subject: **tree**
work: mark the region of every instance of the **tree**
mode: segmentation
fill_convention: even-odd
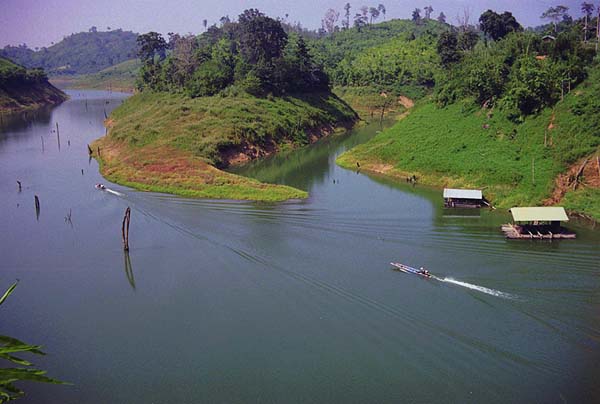
[[[350,13],[351,7],[350,3],[346,3],[344,7],[345,13],[345,19],[342,23],[344,29],[348,29],[350,26]]]
[[[555,34],[557,31],[557,25],[560,20],[567,16],[568,7],[561,5],[555,7],[551,7],[542,14],[540,18],[549,20],[553,23]]]
[[[256,9],[250,9],[245,11],[239,16],[238,25],[238,29],[240,53],[245,62],[251,65],[259,63],[269,63],[272,59],[280,57],[287,42],[287,35],[283,29],[280,22],[264,15]]]
[[[383,15],[385,21],[386,13],[386,6],[385,8],[384,4],[379,4],[377,8],[379,12]]]
[[[421,11],[419,8],[415,8],[413,12],[412,13],[412,21],[413,21],[418,25],[420,24],[421,20],[421,14],[420,16]]]
[[[588,24],[588,22],[591,18],[592,13],[594,10],[594,6],[592,3],[584,2],[581,5],[581,10],[584,14],[584,42],[587,42]]]
[[[437,51],[440,56],[442,65],[445,67],[449,66],[460,61],[460,54],[458,50],[458,44],[457,33],[450,31],[445,31],[439,36],[437,44]]]
[[[372,25],[374,19],[377,19],[379,16],[379,11],[378,9],[374,7],[370,7],[369,9],[369,13],[371,17],[370,20],[370,24]]]
[[[154,64],[155,57],[158,56],[161,61],[165,58],[165,53],[168,45],[162,35],[156,32],[149,32],[145,34],[139,35],[137,39],[138,49],[138,55],[144,64]]]
[[[479,19],[481,30],[487,35],[495,41],[504,38],[509,32],[518,32],[523,30],[522,26],[517,22],[511,12],[505,12],[501,15],[491,10],[488,10],[482,14]]]
[[[458,48],[465,52],[470,51],[474,48],[477,43],[479,39],[479,35],[473,29],[469,29],[462,32],[458,35]]]
[[[441,23],[446,23],[446,17],[447,19],[446,15],[442,12],[441,11],[438,17],[437,16],[437,21]]]
[[[363,14],[356,13],[353,19],[354,23],[354,27],[357,28],[358,32],[361,32],[362,28],[367,25],[367,17],[362,15]]]
[[[323,28],[328,32],[330,33],[330,34],[334,32],[336,27],[336,22],[338,21],[340,13],[335,10],[330,8],[331,9],[328,9],[322,21]]]
[[[431,20],[431,13],[433,12],[433,8],[430,4],[429,6],[424,7],[425,15],[425,19],[429,20],[430,18]]]

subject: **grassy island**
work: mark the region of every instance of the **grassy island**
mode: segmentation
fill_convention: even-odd
[[[193,98],[183,95],[165,93],[144,92],[131,97],[115,110],[107,123],[110,134],[95,142],[92,147],[101,164],[101,173],[110,180],[142,190],[165,192],[196,197],[274,201],[306,197],[308,193],[289,187],[266,184],[219,170],[227,166],[266,156],[279,150],[309,143],[344,126],[352,125],[355,119],[353,110],[332,94],[308,94],[297,96],[259,98],[248,95],[233,97],[218,96]]]

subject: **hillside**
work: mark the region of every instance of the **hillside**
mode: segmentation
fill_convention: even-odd
[[[113,66],[109,67],[98,72],[83,75],[67,76],[56,76],[49,79],[53,84],[61,88],[87,89],[107,90],[129,92],[133,92],[135,88],[135,82],[141,66],[141,62],[137,59],[131,59]]]
[[[35,51],[24,46],[7,46],[0,51],[0,56],[8,58],[28,68],[42,68],[51,76],[62,75],[85,74],[98,72],[106,68],[136,57],[137,43],[136,45],[137,34],[129,31],[116,30],[101,32],[93,28],[88,32],[77,33],[66,37],[61,41],[49,47]]]
[[[573,192],[573,177],[565,181],[564,174],[571,168],[579,168],[585,158],[597,155],[600,145],[600,102],[597,97],[600,90],[600,67],[596,66],[591,70],[589,78],[553,107],[547,107],[538,114],[526,117],[522,123],[516,123],[508,119],[507,114],[498,109],[492,110],[481,109],[466,101],[440,108],[430,100],[423,101],[402,121],[389,130],[385,131],[367,143],[357,147],[339,157],[337,163],[351,169],[358,161],[362,169],[395,177],[401,180],[416,174],[419,182],[436,186],[484,188],[485,195],[497,206],[507,208],[519,205],[563,204],[569,210],[585,213],[600,221],[600,193],[596,159],[591,159],[580,185]],[[556,189],[562,179],[563,190]]]
[[[420,25],[408,20],[392,20],[371,25],[360,28],[350,28],[310,42],[316,60],[323,66],[334,86],[361,87],[368,86],[398,94],[402,93],[412,98],[422,95],[424,89],[433,87],[435,72],[439,69],[438,57],[435,51],[435,44],[440,34],[448,29],[448,25],[431,20],[424,20]]]
[[[57,104],[62,102],[67,99],[66,94],[56,88],[49,83],[44,72],[38,69],[28,70],[4,58],[0,57],[0,112],[12,112],[25,109],[36,108],[45,105]]]
[[[194,98],[179,94],[143,92],[130,98],[114,111],[108,122],[109,134],[92,145],[95,157],[101,162],[101,173],[110,180],[140,189],[166,192],[188,196],[215,198],[265,200],[269,201],[305,197],[307,193],[291,188],[267,184],[221,171],[217,167],[224,167],[268,155],[282,149],[310,143],[342,126],[351,126],[356,118],[355,113],[343,102],[329,93],[266,98],[259,98],[249,95],[230,97],[217,96]]]

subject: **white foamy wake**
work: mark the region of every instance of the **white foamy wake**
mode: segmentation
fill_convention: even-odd
[[[106,188],[105,191],[115,195],[118,196],[123,196],[123,194],[119,192]]]
[[[437,278],[439,281],[453,284],[474,290],[494,296],[509,299],[514,299],[515,297],[513,295],[493,289],[488,288],[481,286],[455,280],[454,278]]]

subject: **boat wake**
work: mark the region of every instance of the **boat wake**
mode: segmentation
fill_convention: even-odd
[[[103,189],[107,192],[117,196],[123,196],[123,194],[119,192],[106,188],[107,189]]]
[[[470,289],[494,296],[503,298],[508,299],[513,299],[516,297],[511,294],[492,289],[477,285],[471,284],[466,282],[458,281],[452,278],[444,277],[446,278],[435,278],[441,282],[449,283],[464,287]]]

